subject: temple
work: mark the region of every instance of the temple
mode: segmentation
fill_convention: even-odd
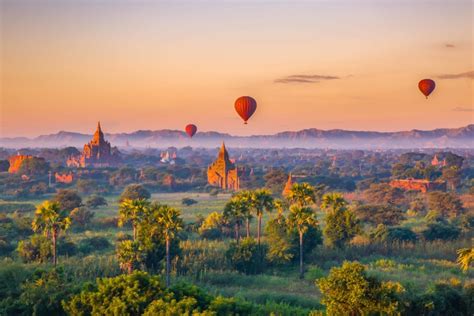
[[[291,172],[288,177],[288,179],[282,192],[282,196],[284,197],[288,197],[290,193],[293,186],[293,182],[292,175]]]
[[[409,191],[419,191],[424,193],[432,191],[446,191],[446,183],[443,181],[432,181],[420,179],[400,179],[396,180],[392,180],[390,183],[391,187],[397,188]]]
[[[69,157],[67,161],[67,166],[70,167],[109,167],[117,162],[117,155],[112,152],[111,144],[105,140],[103,132],[102,133],[100,122],[98,122],[97,128],[94,134],[92,139],[89,143],[84,145],[82,154],[78,156]]]
[[[29,155],[21,155],[20,153],[16,154],[18,155],[12,156],[8,159],[9,161],[9,167],[8,172],[11,173],[18,173],[24,161],[29,160],[33,158],[33,156]]]
[[[225,190],[240,190],[240,180],[238,175],[238,171],[234,163],[229,159],[229,155],[227,151],[224,143],[223,143],[218,155],[217,159],[208,167],[207,173],[208,179],[208,183],[213,186],[219,187]]]

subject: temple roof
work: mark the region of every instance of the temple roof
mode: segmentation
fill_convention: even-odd
[[[97,125],[97,128],[95,132],[93,137],[93,141],[98,142],[102,142],[106,139],[104,139],[104,135],[101,129],[100,120]]]

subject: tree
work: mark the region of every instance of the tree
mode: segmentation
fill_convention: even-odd
[[[186,206],[190,206],[194,204],[196,204],[199,202],[195,200],[194,199],[185,197],[185,198],[182,199],[181,204]]]
[[[76,183],[76,187],[79,192],[83,194],[89,194],[93,192],[96,192],[98,188],[98,186],[97,182],[91,179],[78,179]]]
[[[133,240],[135,241],[137,238],[138,230],[140,222],[142,221],[148,211],[150,204],[149,200],[141,199],[136,199],[132,200],[126,199],[121,202],[119,210],[119,218],[118,225],[121,226],[128,222],[131,222],[133,230]]]
[[[224,208],[223,215],[223,219],[230,225],[234,225],[235,234],[235,238],[238,243],[240,236],[240,227],[244,219],[248,218],[248,215],[246,213],[247,208],[246,208],[244,203],[241,199],[237,197],[233,197],[230,201],[227,202]]]
[[[261,272],[262,268],[262,262],[260,253],[262,249],[258,246],[253,238],[247,237],[249,238],[243,238],[241,242],[237,243],[236,241],[231,243],[226,253],[226,256],[232,264],[233,268],[240,272],[247,274],[255,274]]]
[[[120,268],[130,274],[138,267],[141,261],[140,251],[139,243],[135,241],[129,240],[125,240],[118,243],[117,248],[117,258],[119,262]]]
[[[411,229],[404,227],[387,227],[383,224],[379,224],[370,234],[370,238],[377,241],[389,243],[415,243],[417,240],[417,235]]]
[[[69,227],[71,223],[70,218],[66,216],[65,212],[61,211],[59,203],[46,201],[42,204],[36,209],[34,219],[32,223],[32,227],[35,232],[42,231],[45,236],[49,236],[52,240],[53,254],[53,264],[56,265],[57,263],[57,239],[59,235],[62,231],[66,231]]]
[[[405,198],[404,193],[401,189],[397,188],[392,188],[389,184],[385,183],[378,184],[374,184],[370,185],[369,189],[364,192],[365,197],[369,203],[374,204],[383,204],[400,205],[405,202]]]
[[[310,207],[302,207],[298,205],[292,205],[290,208],[290,213],[287,219],[287,223],[289,227],[297,229],[299,234],[299,243],[300,273],[301,280],[304,276],[303,250],[303,239],[304,235],[310,227],[315,227],[317,224],[316,216]]]
[[[323,297],[321,301],[326,307],[328,315],[369,315],[373,314],[392,315],[397,315],[400,309],[398,297],[398,294],[404,291],[403,287],[398,283],[388,282],[382,282],[375,278],[367,276],[364,266],[357,262],[349,262],[345,261],[341,267],[335,267],[331,269],[329,275],[316,281],[316,284],[319,288]]]
[[[323,231],[326,241],[329,246],[341,248],[355,236],[361,230],[359,222],[354,213],[346,208],[345,205],[347,204],[341,195],[336,193],[331,194],[327,194],[323,197],[323,201],[321,208],[326,211],[325,220],[325,226]]]
[[[82,198],[78,195],[76,191],[72,190],[62,189],[64,190],[61,190],[54,196],[52,201],[58,203],[60,210],[64,210],[69,212],[78,207],[82,206]]]
[[[448,217],[452,218],[461,215],[464,211],[463,203],[455,193],[448,193],[439,191],[435,191],[428,194],[428,206],[429,210],[436,211],[444,217]]]
[[[265,187],[272,191],[273,192],[282,192],[286,181],[287,181],[288,176],[286,172],[282,169],[272,168],[263,177],[265,181]]]
[[[454,240],[459,238],[461,232],[459,228],[451,224],[440,222],[429,224],[427,229],[422,232],[425,239],[429,241],[440,240]]]
[[[457,252],[458,256],[457,261],[460,266],[462,271],[467,272],[469,269],[471,264],[474,260],[474,247],[472,248],[463,248],[458,250]]]
[[[375,225],[381,224],[388,225],[396,225],[400,223],[400,221],[404,219],[404,215],[402,210],[396,206],[390,205],[361,205],[355,208],[355,212],[357,216],[361,221],[369,223]]]
[[[80,207],[72,210],[71,214],[70,212],[70,217],[74,226],[79,226],[80,228],[84,228],[88,225],[89,225],[91,221],[94,216],[94,213],[88,210],[88,209],[84,207]]]
[[[245,220],[246,233],[246,237],[250,237],[250,223],[253,217],[252,212],[251,214],[252,200],[253,192],[249,191],[241,191],[236,194],[232,197],[238,202],[239,208],[239,212],[244,216]]]
[[[18,242],[17,252],[21,258],[25,262],[35,262],[33,261],[42,262],[46,262],[51,260],[52,256],[51,241],[46,237],[42,235],[34,235],[28,240],[22,240]]]
[[[19,174],[34,175],[46,175],[50,168],[49,164],[44,158],[38,157],[32,157],[28,159],[26,159],[22,162],[20,167],[18,171]]]
[[[216,239],[221,237],[222,233],[222,227],[224,223],[224,220],[223,215],[217,212],[212,212],[203,220],[198,230],[200,235],[204,238],[212,239]]]
[[[130,184],[125,188],[120,197],[119,202],[123,202],[125,200],[145,200],[150,199],[151,195],[149,191],[145,189],[142,185],[138,184]]]
[[[293,204],[297,204],[301,207],[310,206],[316,202],[316,198],[315,191],[314,187],[307,183],[295,183],[290,191],[288,195],[288,200]]]
[[[180,215],[180,211],[176,209],[170,207],[166,205],[161,205],[156,209],[154,210],[153,215],[156,219],[159,226],[156,227],[164,237],[166,245],[166,286],[169,287],[170,283],[170,245],[171,241],[177,237],[177,233],[183,228],[183,221]]]
[[[274,206],[273,203],[274,201],[270,191],[266,189],[260,189],[254,191],[251,196],[251,200],[250,204],[256,215],[258,220],[257,231],[257,242],[260,247],[261,242],[261,238],[262,218],[264,211],[268,212],[272,211]]]
[[[90,208],[95,209],[101,206],[107,206],[108,204],[105,198],[101,196],[97,195],[90,195],[86,201],[85,205]]]

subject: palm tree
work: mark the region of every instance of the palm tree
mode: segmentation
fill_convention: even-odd
[[[183,227],[183,222],[180,211],[174,208],[170,207],[166,205],[160,205],[157,209],[154,215],[158,225],[157,229],[159,229],[163,237],[164,235],[166,246],[166,286],[169,287],[170,285],[170,244],[173,239],[176,238],[177,234]]]
[[[251,205],[253,210],[254,210],[258,219],[257,234],[257,242],[260,247],[261,234],[262,218],[264,211],[269,212],[273,211],[274,205],[274,200],[272,196],[270,191],[266,189],[260,189],[254,191],[252,195]]]
[[[240,212],[244,215],[246,223],[246,237],[249,238],[250,236],[250,221],[252,220],[253,216],[251,212],[250,213],[252,197],[252,192],[248,191],[241,191],[234,196],[234,198],[238,200],[240,207]]]
[[[117,246],[117,258],[119,262],[120,268],[125,271],[130,275],[138,265],[140,261],[140,251],[138,242],[130,240],[125,240],[120,242]]]
[[[457,251],[458,256],[457,261],[461,268],[464,272],[468,271],[471,264],[474,260],[474,248],[462,248]]]
[[[57,239],[61,231],[66,231],[69,227],[71,223],[70,218],[66,216],[66,212],[60,209],[59,203],[55,202],[46,201],[38,207],[35,212],[35,216],[32,224],[32,228],[34,232],[42,231],[46,237],[51,237],[52,241],[53,253],[53,263],[56,267],[57,261]]]
[[[315,203],[316,201],[315,188],[307,183],[295,183],[290,191],[288,195],[288,199],[292,204],[296,204],[302,207],[309,206]]]
[[[147,199],[136,199],[132,200],[130,199],[126,199],[121,202],[119,210],[119,218],[118,225],[121,227],[126,223],[130,221],[132,225],[133,231],[133,240],[136,241],[138,232],[138,228],[140,223],[146,215],[149,209],[150,203]]]
[[[240,236],[240,227],[244,219],[248,219],[248,214],[245,213],[245,207],[243,202],[241,198],[237,197],[232,197],[226,204],[224,208],[223,215],[224,219],[226,219],[229,223],[234,225],[235,234],[235,238],[238,243]]]
[[[290,213],[287,219],[287,225],[292,229],[296,228],[299,234],[300,260],[300,278],[302,279],[304,276],[303,245],[303,239],[304,235],[310,227],[316,227],[317,223],[316,217],[312,209],[308,207],[302,207],[295,204],[290,207]]]
[[[329,193],[324,195],[322,201],[321,208],[326,210],[328,211],[332,211],[333,213],[344,208],[347,204],[347,203],[341,193]]]

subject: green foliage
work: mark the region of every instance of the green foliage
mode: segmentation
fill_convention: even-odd
[[[452,193],[448,193],[437,191],[428,194],[428,206],[430,210],[437,211],[441,216],[445,218],[449,217],[452,218],[460,215],[464,212],[464,208],[461,200],[456,195]]]
[[[53,202],[58,203],[60,209],[64,211],[71,211],[76,208],[78,208],[83,205],[82,204],[82,198],[78,195],[76,191],[70,190],[60,190],[54,197],[52,201]]]
[[[222,228],[224,224],[224,220],[223,215],[217,212],[212,212],[204,219],[199,228],[198,231],[202,238],[209,239],[218,239],[222,237]]]
[[[298,253],[298,248],[294,249],[294,245],[292,242],[288,233],[288,229],[285,218],[283,216],[279,216],[279,217],[269,220],[266,225],[265,231],[268,244],[268,248],[267,257],[268,261],[274,264],[283,264],[288,262],[292,260]],[[298,236],[296,233],[297,242],[296,246],[298,247]]]
[[[441,223],[435,223],[429,224],[427,229],[422,232],[425,239],[429,241],[440,240],[454,240],[459,237],[461,232],[460,229],[452,224],[445,223],[439,222]]]
[[[72,225],[75,227],[82,229],[86,228],[91,222],[94,216],[94,213],[88,210],[87,208],[83,207],[79,207],[72,210],[69,216],[70,217],[72,221]]]
[[[23,240],[18,243],[17,251],[21,259],[25,262],[46,262],[52,258],[52,245],[50,240],[46,237],[42,235],[34,235],[28,240]]]
[[[191,198],[186,198],[186,197],[181,200],[181,204],[186,206],[190,206],[198,203],[199,202]]]
[[[117,251],[117,258],[119,262],[120,268],[124,271],[130,274],[136,269],[138,269],[142,260],[141,256],[142,254],[140,251],[139,243],[135,241],[129,240],[125,240],[118,243],[116,253]]]
[[[240,272],[247,274],[256,274],[261,272],[263,268],[264,249],[260,249],[254,239],[249,237],[242,239],[240,243],[235,241],[231,242],[230,246],[226,253],[226,256],[229,260],[234,269]]]
[[[0,201],[0,213],[11,213],[16,212],[27,213],[32,211],[35,210],[35,205],[30,203],[10,202]]]
[[[138,184],[131,184],[126,187],[120,196],[119,202],[123,202],[125,200],[145,200],[150,199],[151,195],[149,191],[145,189],[142,185]]]
[[[367,276],[364,266],[357,262],[344,262],[342,267],[338,267],[332,268],[328,276],[320,279],[316,283],[323,295],[322,302],[326,307],[328,315],[365,315],[378,313],[392,315],[396,315],[399,310],[398,294],[404,291],[403,287],[399,283],[386,282],[382,282],[372,277]]]
[[[417,235],[411,229],[404,227],[388,227],[380,223],[370,234],[372,240],[389,243],[415,243],[417,240]]]
[[[400,221],[404,219],[404,215],[402,210],[396,206],[390,205],[362,205],[355,208],[355,212],[357,216],[361,221],[369,223],[375,225],[381,224],[388,225],[396,225],[400,223]]]
[[[108,239],[104,237],[99,236],[95,236],[93,237],[85,238],[80,241],[78,246],[78,250],[84,254],[88,254],[95,251],[101,251],[109,248],[111,245]]]
[[[322,208],[327,210],[328,212],[325,216],[325,226],[323,230],[325,241],[329,246],[333,247],[342,248],[356,235],[361,231],[360,224],[354,213],[345,207],[346,203],[340,194],[334,194],[330,195],[325,195],[323,198]]]
[[[38,271],[29,282],[24,283],[22,287],[22,293],[20,299],[21,304],[25,307],[26,311],[31,312],[31,315],[41,316],[42,315],[63,315],[64,313],[61,303],[62,299],[69,296],[75,288],[72,284],[67,282],[62,269],[54,269],[48,272]]]
[[[287,197],[289,201],[293,204],[297,204],[300,206],[309,206],[316,203],[316,195],[314,187],[307,183],[295,183],[291,189]]]
[[[404,193],[401,189],[397,188],[392,188],[389,184],[385,183],[381,183],[379,184],[374,184],[370,185],[369,189],[364,192],[365,196],[369,203],[374,204],[378,204],[387,205],[385,204],[397,205],[399,206],[405,204],[405,198]]]
[[[47,174],[47,173],[50,168],[49,164],[44,158],[40,157],[32,157],[29,159],[27,159],[22,162],[20,167],[18,171],[19,174],[34,175],[43,175]]]
[[[85,204],[88,208],[95,209],[102,206],[107,206],[108,204],[105,198],[101,196],[97,195],[92,195],[88,197],[85,203]]]

